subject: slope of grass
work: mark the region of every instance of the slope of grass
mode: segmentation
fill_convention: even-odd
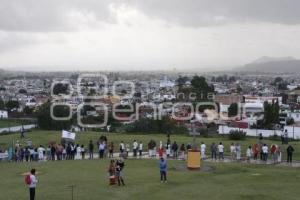
[[[30,124],[30,121],[25,120],[11,119],[0,119],[0,128],[4,128],[16,126],[19,126],[23,124],[23,125],[28,124]]]
[[[188,199],[205,199],[216,200],[222,199],[239,200],[258,199],[262,200],[266,199],[279,200],[285,199],[290,200],[295,200],[299,198],[300,192],[298,188],[300,179],[299,170],[290,168],[267,166],[243,165],[236,163],[229,164],[221,163],[205,163],[206,167],[209,167],[214,170],[208,172],[188,171],[184,169],[185,163],[182,161],[168,161],[168,183],[164,184],[159,181],[158,160],[126,160],[125,175],[126,187],[108,186],[107,174],[108,160],[81,160],[79,161],[45,162],[46,163],[1,163],[0,168],[1,182],[0,180],[1,199],[19,200],[20,199],[28,199],[28,190],[24,183],[24,176],[20,175],[33,167],[38,170],[38,177],[39,181],[37,191],[37,199],[58,200],[66,200],[71,199],[71,192],[70,185],[75,185],[74,192],[74,200],[94,200],[98,199],[111,200],[119,199],[126,200],[137,200],[141,199],[146,200],[160,199],[169,200],[179,199],[183,200]]]

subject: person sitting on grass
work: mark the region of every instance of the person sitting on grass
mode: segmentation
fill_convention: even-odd
[[[162,157],[161,156],[159,164],[160,172],[160,178],[162,183],[165,182],[163,183],[167,182],[167,174],[166,176],[167,170],[167,165],[166,160]]]
[[[122,182],[123,187],[124,185],[125,187],[125,183],[123,177],[123,170],[125,165],[124,162],[123,158],[119,158],[121,159],[117,160],[115,170],[116,168],[116,177],[118,181],[118,185],[120,186]]]

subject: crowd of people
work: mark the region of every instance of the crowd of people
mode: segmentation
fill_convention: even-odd
[[[250,162],[251,159],[256,160],[260,160],[266,162],[268,161],[269,156],[270,156],[273,163],[278,163],[282,162],[282,152],[281,148],[277,144],[273,144],[269,147],[267,144],[259,142],[254,144],[247,147],[244,153],[242,152],[242,148],[240,144],[238,143],[235,144],[233,143],[229,146],[230,158],[232,160],[240,161],[244,159]],[[224,160],[224,156],[225,148],[222,142],[218,144],[217,144],[213,142],[210,146],[210,151],[211,159],[214,160]],[[293,157],[294,149],[292,145],[288,145],[287,150],[286,148],[287,160],[288,163],[292,163]],[[202,142],[200,147],[201,157],[203,161],[207,158],[206,153],[206,144]]]
[[[116,146],[113,141],[108,141],[107,136],[101,136],[95,143],[91,139],[86,146],[83,144],[76,144],[73,142],[62,142],[58,144],[54,142],[49,142],[48,146],[41,145],[34,147],[34,146],[31,140],[27,140],[26,145],[22,146],[19,141],[16,141],[14,151],[11,156],[11,160],[18,162],[46,161],[65,160],[93,159],[97,157],[100,159],[109,158],[119,157],[126,158],[130,156],[134,158],[151,157],[162,157],[186,160],[187,151],[193,148],[189,142],[187,145],[183,143],[179,145],[176,141],[171,142],[169,135],[165,144],[161,141],[157,144],[155,140],[150,140],[147,145],[146,148],[142,141],[134,140],[131,145],[122,141]],[[225,152],[229,152],[229,159],[238,161],[243,160],[260,160],[266,162],[271,159],[274,163],[278,163],[282,162],[282,155],[284,152],[278,144],[267,145],[260,140],[256,143],[248,146],[242,150],[242,146],[238,143],[232,143],[226,148],[222,142],[216,143],[214,142],[208,145],[201,141],[200,150],[202,160],[209,158],[209,153],[212,160],[224,160]],[[287,160],[288,164],[293,162],[294,147],[289,144],[286,150]],[[97,156],[94,155],[97,151]]]

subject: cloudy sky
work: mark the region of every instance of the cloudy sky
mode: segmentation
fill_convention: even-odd
[[[300,58],[300,0],[295,0],[0,0],[0,68],[18,70],[159,70],[169,70],[175,68],[179,70],[196,69],[200,70],[229,68],[250,62],[262,56],[282,57],[289,56]]]

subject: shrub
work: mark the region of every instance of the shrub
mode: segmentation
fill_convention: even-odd
[[[228,134],[230,140],[244,140],[246,137],[246,132],[238,130],[231,130],[229,134],[229,136]]]
[[[208,129],[206,128],[200,128],[197,130],[200,134],[200,136],[207,137],[209,136],[208,131]]]

